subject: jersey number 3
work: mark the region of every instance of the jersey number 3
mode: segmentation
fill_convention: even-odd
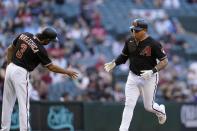
[[[21,44],[20,48],[16,53],[16,57],[20,59],[21,59],[23,55],[27,48],[27,45],[23,43],[24,44]]]

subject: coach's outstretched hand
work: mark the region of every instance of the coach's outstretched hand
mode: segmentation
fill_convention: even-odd
[[[109,72],[116,66],[115,61],[116,60],[114,60],[110,62],[105,64],[104,67],[105,71]]]
[[[74,71],[67,69],[66,72],[67,72],[66,75],[68,75],[70,78],[75,79],[78,77],[78,73]]]
[[[78,76],[78,72],[77,74],[76,70],[73,69],[71,65],[70,64],[66,70],[67,74],[66,75],[73,79],[76,79]]]
[[[76,79],[78,77],[78,73],[74,71],[71,67],[70,65],[66,70],[60,67],[59,66],[52,63],[53,64],[50,64],[46,67],[51,71],[57,73],[63,74],[63,75],[71,77],[72,79]]]

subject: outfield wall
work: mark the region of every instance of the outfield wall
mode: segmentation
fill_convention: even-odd
[[[119,103],[109,103],[93,102],[87,103],[73,102],[69,103],[53,102],[32,102],[31,107],[30,120],[33,131],[45,131],[49,130],[62,131],[118,131],[119,126],[123,109],[123,105]],[[145,111],[142,103],[138,103],[135,110],[130,130],[135,131],[197,131],[197,103],[165,103],[166,107],[166,111],[168,116],[167,123],[161,126],[158,123],[157,117],[151,113]],[[11,129],[16,131],[19,128],[18,109],[16,104],[12,117],[12,124]]]

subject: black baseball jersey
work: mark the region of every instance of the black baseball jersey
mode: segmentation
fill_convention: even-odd
[[[51,62],[51,61],[48,56],[47,52],[43,45],[39,42],[33,34],[29,33],[22,33],[13,41],[13,45],[17,48],[16,49],[13,54],[12,58],[12,62],[17,65],[22,67],[28,70],[29,71],[33,71],[40,63],[45,66],[49,65]]]
[[[122,53],[116,60],[116,65],[122,64],[126,62],[128,58],[130,61],[130,65],[129,67],[132,72],[137,75],[140,75],[142,70],[152,70],[157,64],[157,59],[161,61],[167,57],[160,43],[156,41],[151,37],[149,37],[144,40],[139,42],[136,46],[136,47],[133,45],[131,44],[135,44],[134,40],[133,38],[129,38],[125,43],[125,45],[122,51]]]

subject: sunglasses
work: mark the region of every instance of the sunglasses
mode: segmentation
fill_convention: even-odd
[[[137,33],[141,31],[142,30],[138,30],[133,29],[129,30],[133,33]]]

